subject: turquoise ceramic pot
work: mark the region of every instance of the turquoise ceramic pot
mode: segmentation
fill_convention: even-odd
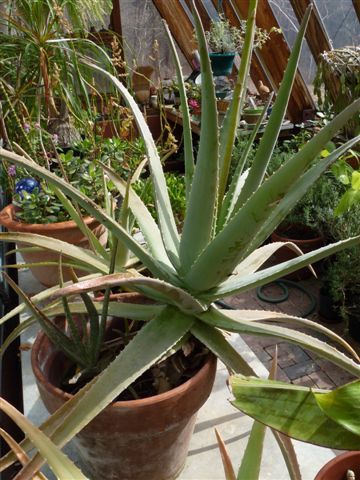
[[[235,52],[219,53],[213,53],[209,53],[212,69],[214,76],[226,76],[231,74],[235,56]]]

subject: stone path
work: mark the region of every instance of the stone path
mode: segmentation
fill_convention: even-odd
[[[353,379],[351,375],[326,360],[318,358],[312,352],[306,351],[298,346],[282,341],[274,337],[261,337],[249,335],[242,335],[242,337],[263,364],[269,368],[273,358],[276,345],[278,349],[278,379],[296,384],[327,389],[342,385]],[[271,304],[263,301],[258,298],[255,290],[226,299],[227,303],[233,307],[245,309],[260,309],[271,310],[298,316],[308,308],[310,302],[308,297],[301,291],[290,287],[288,300],[277,304]],[[308,318],[329,328],[344,338],[359,352],[360,345],[352,340],[346,333],[344,322],[337,324],[327,324],[315,310]],[[318,299],[320,283],[317,279],[310,279],[299,283]],[[273,285],[269,285],[264,292],[268,295],[278,296],[281,292],[279,288]]]

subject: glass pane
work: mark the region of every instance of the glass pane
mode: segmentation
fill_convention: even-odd
[[[268,0],[271,6],[274,14],[290,47],[292,48],[299,29],[299,23],[291,5],[289,0]],[[299,69],[310,91],[312,91],[312,85],[316,71],[316,64],[312,54],[306,41],[305,40],[299,62]]]
[[[340,48],[345,46],[356,45],[360,45],[360,27],[358,18],[354,9],[352,0],[316,0],[316,4],[324,24],[331,40],[334,48]]]
[[[156,8],[151,0],[144,0],[140,2],[137,0],[121,0],[120,4],[121,10],[122,32],[124,40],[124,49],[125,57],[129,67],[149,65],[153,67],[155,72],[160,71],[161,78],[171,78],[175,76],[175,70],[169,46],[165,35],[161,17]],[[191,69],[181,51],[178,48],[178,52],[185,76],[191,73]],[[158,41],[158,53],[154,55],[154,41]]]

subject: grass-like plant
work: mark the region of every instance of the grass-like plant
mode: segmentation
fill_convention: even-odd
[[[185,89],[174,43],[165,24],[176,63],[181,98],[184,129],[186,210],[182,233],[177,230],[157,149],[145,120],[131,95],[119,80],[98,66],[92,66],[113,82],[132,111],[144,141],[152,178],[157,212],[157,223],[139,197],[111,168],[103,165],[104,170],[124,198],[125,205],[135,218],[146,242],[141,245],[129,232],[124,222],[118,222],[75,188],[28,159],[1,149],[0,156],[9,162],[26,167],[48,181],[107,227],[115,239],[110,254],[113,261],[96,260],[99,273],[78,283],[52,289],[31,298],[34,304],[47,299],[53,302],[62,298],[97,290],[105,290],[105,301],[112,287],[125,287],[155,300],[157,305],[147,305],[146,324],[105,370],[90,384],[80,391],[51,417],[41,428],[60,448],[147,369],[162,358],[174,347],[178,348],[190,333],[202,342],[234,372],[249,375],[253,374],[251,367],[227,341],[223,331],[278,337],[301,346],[331,361],[358,377],[360,370],[357,354],[339,337],[325,328],[308,320],[276,312],[244,310],[227,311],[217,307],[215,302],[230,295],[235,295],[265,284],[344,248],[359,244],[360,237],[351,238],[322,248],[278,265],[263,267],[266,260],[284,244],[278,243],[261,246],[264,241],[319,176],[359,138],[348,141],[325,158],[317,157],[328,141],[360,108],[360,101],[355,102],[330,122],[297,153],[269,178],[265,179],[265,173],[278,137],[291,91],[310,10],[305,15],[269,120],[250,169],[243,171],[246,158],[262,119],[257,123],[231,180],[228,176],[237,127],[244,100],[254,37],[257,0],[251,0],[242,59],[231,105],[219,129],[214,85],[204,32],[193,1],[192,4],[201,60],[202,85],[201,132],[198,154],[194,155]],[[117,245],[125,245],[151,273],[146,277],[133,271],[124,272],[116,256]],[[354,448],[360,449],[360,437],[351,433],[343,424],[337,423],[327,430],[327,443],[337,438]],[[326,342],[292,327],[306,328],[323,334],[346,350],[346,355]],[[76,251],[43,239],[41,245],[73,257]],[[24,240],[35,245],[39,238],[22,238],[13,234],[1,234],[0,239],[4,241]],[[139,305],[118,307],[118,314],[123,307],[126,318],[137,318]],[[44,460],[36,454],[25,468],[25,472],[36,471]],[[54,314],[62,310],[60,302],[50,304],[45,310]],[[9,455],[0,464],[2,469],[15,458]],[[321,444],[324,438],[314,435],[311,440]],[[25,306],[20,306],[1,321],[22,310]],[[69,302],[69,309],[78,310],[82,308]],[[100,329],[104,328],[106,319],[102,318]],[[24,451],[30,447],[25,440]],[[283,444],[278,434],[274,432],[277,439]]]

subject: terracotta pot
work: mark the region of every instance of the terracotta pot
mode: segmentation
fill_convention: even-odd
[[[70,221],[48,224],[27,224],[16,220],[15,213],[15,208],[11,203],[0,212],[0,224],[6,228],[9,232],[13,232],[27,234],[37,234],[61,240],[68,243],[85,248],[89,248],[89,244],[86,238],[78,228],[74,221]],[[46,286],[53,286],[59,283],[59,275],[57,266],[42,266],[40,267],[31,267],[31,271],[37,280]],[[22,255],[26,263],[34,263],[52,261],[58,262],[59,255],[50,251],[42,250],[40,251],[23,251]],[[85,217],[83,220],[105,247],[107,240],[107,229],[92,217]],[[64,281],[70,280],[71,276],[68,268],[63,268]],[[16,244],[18,248],[29,247],[21,242]],[[81,276],[87,273],[83,271],[77,270],[76,273]]]
[[[304,226],[299,225],[299,229],[307,232],[306,238],[293,238],[285,232],[277,230],[271,234],[271,238],[272,242],[291,242],[297,245],[301,249],[303,253],[307,253],[323,246],[324,242],[324,238],[315,234],[311,239],[311,235],[308,235],[310,229]],[[285,246],[278,250],[275,255],[278,262],[284,262],[297,257],[296,253]],[[311,271],[307,268],[303,268],[291,274],[285,277],[292,280],[302,280],[312,277]]]
[[[244,109],[242,117],[247,123],[252,125],[257,123],[258,120],[262,114],[263,109],[261,108],[256,108],[252,109]]]
[[[360,475],[360,451],[355,451],[353,452],[347,452],[339,455],[334,458],[326,464],[322,468],[317,474],[314,480],[345,480],[347,470],[353,470],[355,474],[355,478],[358,478]]]
[[[154,70],[152,66],[139,66],[133,74],[132,78],[133,84],[133,89],[135,94],[136,100],[140,103],[144,105],[148,104],[149,99],[151,94],[150,89],[150,79],[152,74]]]
[[[190,379],[181,385],[165,393],[138,400],[116,402],[106,408],[81,431],[74,439],[75,445],[87,471],[85,473],[93,480],[166,480],[175,479],[184,467],[197,412],[207,399],[211,391],[216,371],[216,358],[211,354],[202,368]],[[32,350],[32,365],[41,398],[50,413],[54,412],[72,396],[56,386],[66,361],[63,355],[55,350],[45,334],[39,333]]]

